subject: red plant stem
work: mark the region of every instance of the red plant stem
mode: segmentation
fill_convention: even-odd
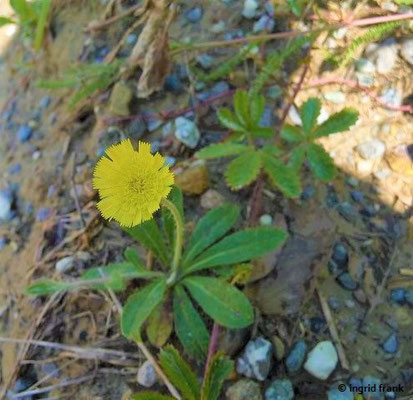
[[[308,83],[308,87],[314,87],[327,85],[332,84],[339,84],[349,86],[353,88],[358,89],[363,91],[371,97],[378,103],[384,107],[391,110],[405,112],[413,114],[413,106],[409,105],[405,105],[397,106],[387,103],[380,99],[379,95],[373,92],[371,88],[359,84],[357,81],[343,78],[331,77],[324,78],[318,79],[312,81]]]
[[[205,366],[204,375],[204,380],[207,374],[212,358],[214,355],[217,349],[219,333],[219,325],[214,322],[213,325],[212,329],[211,334],[208,351],[207,358]]]

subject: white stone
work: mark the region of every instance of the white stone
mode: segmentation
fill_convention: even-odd
[[[298,111],[295,106],[291,106],[289,110],[288,115],[290,119],[293,123],[295,125],[302,126],[302,121]]]
[[[413,38],[409,39],[407,39],[402,42],[401,50],[401,54],[404,59],[411,65],[413,65]]]
[[[314,349],[309,352],[306,363],[304,365],[304,369],[313,376],[321,380],[326,380],[330,375],[336,367],[338,362],[338,357],[337,352],[333,344],[329,341],[324,341],[317,344]]]
[[[244,8],[242,14],[245,18],[250,19],[254,18],[256,16],[256,12],[259,5],[257,1],[255,0],[245,0],[244,3]]]
[[[55,267],[56,271],[61,274],[62,274],[70,270],[74,265],[74,257],[72,256],[68,256],[56,262]]]
[[[386,150],[386,147],[385,143],[377,139],[372,139],[374,140],[367,141],[360,144],[356,147],[357,152],[358,152],[361,157],[367,160],[374,159],[378,159],[382,158]]]
[[[139,384],[143,386],[148,388],[153,386],[156,383],[157,377],[156,373],[151,363],[147,360],[146,360],[139,369],[138,371],[137,380]]]

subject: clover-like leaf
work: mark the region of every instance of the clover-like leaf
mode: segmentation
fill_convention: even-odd
[[[321,109],[321,105],[319,99],[315,98],[310,98],[303,104],[300,110],[300,113],[302,121],[303,131],[308,135],[312,130],[315,125]]]
[[[285,124],[282,129],[281,132],[281,137],[287,141],[292,143],[301,142],[304,138],[303,136],[300,128],[289,124]]]
[[[229,109],[224,107],[225,108],[220,108],[217,113],[218,118],[222,125],[223,125],[229,129],[236,132],[245,132],[245,128],[242,124],[233,113]]]
[[[333,161],[328,153],[319,145],[313,143],[309,145],[308,152],[308,158],[310,166],[317,178],[323,181],[327,181],[333,179],[336,174],[336,169]]]
[[[229,165],[225,173],[225,178],[227,183],[231,189],[236,190],[246,186],[256,179],[260,171],[261,166],[261,162],[260,158],[259,153],[254,150],[250,150],[243,153],[232,161]]]
[[[249,125],[250,121],[250,117],[248,97],[248,93],[244,90],[237,90],[234,96],[234,105],[235,113],[239,121],[246,127]]]
[[[250,105],[250,111],[252,123],[255,125],[258,125],[265,110],[265,97],[261,94],[256,94],[254,95],[250,95],[249,103]]]
[[[359,114],[355,109],[351,108],[346,108],[341,111],[333,115],[329,118],[322,124],[316,128],[313,134],[313,138],[318,138],[330,135],[336,133],[345,131],[349,129],[353,125],[357,122]]]
[[[212,144],[195,153],[195,156],[200,159],[213,159],[223,157],[227,157],[240,154],[245,151],[248,150],[248,146],[243,144],[236,143],[230,142],[220,143]]]

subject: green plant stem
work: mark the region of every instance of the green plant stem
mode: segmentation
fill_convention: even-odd
[[[176,227],[175,242],[173,259],[172,264],[172,272],[167,281],[167,285],[171,286],[176,280],[178,273],[179,264],[181,259],[183,242],[184,224],[181,216],[178,210],[174,204],[170,200],[163,198],[161,205],[167,208],[171,213],[174,219]]]

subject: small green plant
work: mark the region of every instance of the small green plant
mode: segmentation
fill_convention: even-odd
[[[191,368],[189,364],[185,362],[176,349],[171,346],[166,346],[160,353],[159,360],[161,367],[171,382],[178,390],[184,400],[217,400],[222,388],[224,382],[232,372],[234,367],[232,362],[221,353],[216,353],[209,364],[206,374],[200,386],[196,373]],[[132,400],[173,400],[173,397],[162,395],[155,392],[144,392],[132,395]]]
[[[228,185],[234,190],[244,187],[254,181],[263,169],[275,186],[288,197],[298,197],[301,192],[299,172],[306,158],[316,177],[324,181],[334,178],[336,170],[333,161],[326,151],[319,145],[315,143],[318,138],[346,130],[357,121],[358,114],[355,110],[348,108],[332,116],[320,126],[317,125],[317,119],[320,113],[321,106],[319,100],[315,98],[309,99],[301,108],[302,127],[286,125],[282,128],[281,137],[294,146],[289,153],[285,154],[274,145],[268,144],[258,148],[255,143],[255,139],[273,139],[274,133],[271,128],[262,128],[259,123],[265,109],[265,101],[264,96],[249,94],[245,91],[238,90],[234,97],[234,105],[235,115],[229,108],[221,108],[218,112],[218,117],[221,123],[233,132],[227,142],[209,145],[195,154],[199,159],[211,159],[223,157],[236,156],[229,164],[225,172],[225,178]],[[283,161],[287,155],[290,163],[286,166]]]
[[[129,280],[137,278],[150,282],[134,291],[127,300],[122,312],[121,327],[123,334],[130,339],[142,343],[141,332],[145,321],[147,335],[152,343],[161,346],[167,341],[173,325],[177,336],[188,354],[199,360],[205,357],[209,341],[209,334],[203,319],[191,301],[196,301],[202,310],[218,324],[233,329],[244,328],[253,322],[253,309],[246,296],[226,280],[234,278],[225,268],[257,258],[279,246],[285,241],[287,234],[282,230],[272,227],[261,227],[246,229],[229,234],[239,216],[239,207],[231,204],[225,204],[210,211],[200,219],[193,232],[184,244],[184,226],[183,195],[177,187],[173,186],[168,197],[161,200],[162,193],[169,193],[168,183],[173,182],[173,175],[162,167],[164,160],[159,154],[151,156],[148,144],[140,143],[140,152],[133,151],[128,140],[114,146],[106,152],[114,161],[103,157],[96,166],[94,183],[104,197],[97,206],[106,218],[118,218],[125,231],[149,250],[158,262],[156,270],[148,270],[140,259],[137,250],[129,248],[124,253],[126,262],[90,269],[76,282],[39,281],[28,289],[29,294],[49,294],[58,290],[69,290],[87,286],[97,289],[110,289],[114,291],[124,291]],[[151,209],[152,213],[159,208],[161,203],[162,222],[160,226],[146,210]],[[125,188],[121,185],[125,178]],[[130,168],[127,174],[124,168]]]

